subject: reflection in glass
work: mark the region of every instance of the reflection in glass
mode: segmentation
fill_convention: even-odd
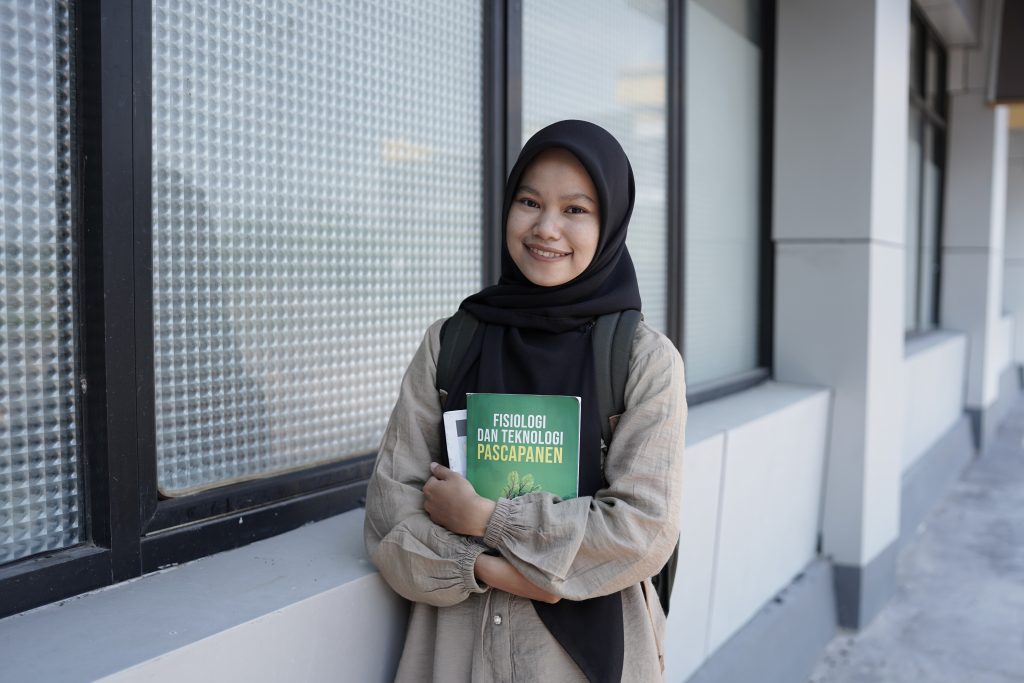
[[[684,343],[688,385],[712,381],[752,369],[758,366],[758,341],[761,221],[760,217],[761,113],[761,50],[756,41],[756,3],[728,5],[736,10],[724,13],[724,8],[690,0],[687,7],[686,58],[686,215]]]
[[[265,476],[371,452],[377,447],[404,370],[430,322],[447,314],[480,285],[482,204],[482,3],[472,0],[405,0],[384,4],[370,0],[251,3],[175,0],[153,4],[153,296],[158,484],[162,493],[176,496],[229,482]]]
[[[570,118],[588,120],[606,128],[620,141],[630,159],[636,179],[637,195],[627,243],[637,271],[646,322],[664,332],[667,312],[667,138],[666,62],[667,6],[664,0],[637,2],[633,0],[567,0],[556,2],[524,1],[523,6],[523,141],[550,122]]]

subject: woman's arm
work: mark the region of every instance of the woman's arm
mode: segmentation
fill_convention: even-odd
[[[660,571],[677,542],[685,427],[687,414],[683,360],[668,340],[642,325],[645,334],[635,342],[626,392],[626,410],[620,419],[606,459],[605,474],[609,485],[592,496],[560,501],[545,491],[499,501],[485,531],[485,542],[498,550],[528,581],[543,590],[574,601],[617,592]]]
[[[403,379],[398,399],[383,437],[367,490],[364,540],[371,559],[389,585],[406,599],[438,606],[454,605],[464,600],[472,593],[487,590],[476,581],[475,568],[477,558],[486,548],[481,544],[434,524],[424,512],[422,487],[430,476],[429,464],[439,456],[441,411],[434,384],[440,320],[428,330]]]
[[[477,557],[475,572],[478,580],[492,587],[522,597],[554,604],[562,598],[554,593],[543,590],[528,580],[505,559],[486,554],[482,554]]]

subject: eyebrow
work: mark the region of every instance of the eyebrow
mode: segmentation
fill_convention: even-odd
[[[598,203],[587,194],[582,192],[566,194],[559,198],[563,200],[585,199],[596,205]],[[522,183],[519,187],[519,191],[525,191],[540,196],[541,192],[530,186]]]

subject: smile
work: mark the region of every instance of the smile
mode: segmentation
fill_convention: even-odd
[[[571,255],[570,253],[566,253],[546,250],[528,245],[524,245],[527,249],[531,256],[539,260],[546,261],[551,261],[560,259]]]

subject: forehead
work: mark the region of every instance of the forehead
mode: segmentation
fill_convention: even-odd
[[[520,183],[530,184],[536,187],[535,183],[540,180],[548,182],[573,183],[581,185],[583,189],[593,190],[594,186],[589,174],[577,157],[568,150],[563,148],[551,148],[540,153],[530,162],[520,179]]]

